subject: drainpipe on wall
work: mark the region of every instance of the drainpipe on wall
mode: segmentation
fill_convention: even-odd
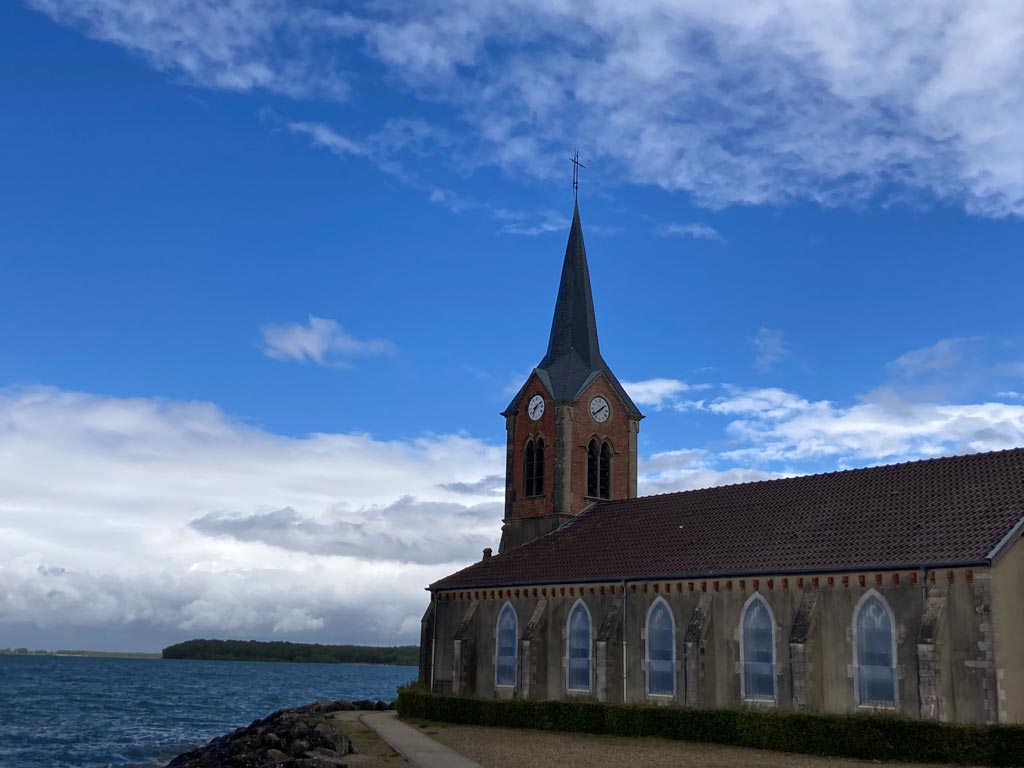
[[[627,647],[628,603],[628,592],[626,589],[626,583],[623,579],[622,583],[623,593],[623,606],[622,629],[623,634],[622,643],[622,664],[623,704],[627,703]]]
[[[435,660],[436,658],[436,646],[437,624],[439,620],[436,597],[435,593],[431,592],[431,600],[433,604],[433,617],[432,628],[431,651],[430,684],[430,692],[434,693]]]

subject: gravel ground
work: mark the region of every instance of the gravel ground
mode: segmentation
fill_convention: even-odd
[[[889,768],[951,768],[947,765],[888,763],[811,756],[652,738],[636,739],[456,725],[413,721],[412,723],[437,740],[489,768],[534,768],[538,766],[583,766],[590,768],[750,768],[852,768],[881,764]]]

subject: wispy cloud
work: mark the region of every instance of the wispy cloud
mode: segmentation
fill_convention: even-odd
[[[551,179],[568,134],[585,140],[599,166],[618,179],[687,192],[695,203],[714,208],[737,204],[785,204],[797,199],[838,206],[870,199],[884,190],[911,202],[945,201],[984,216],[1024,215],[1024,72],[1024,6],[1013,3],[964,3],[948,0],[878,10],[872,3],[844,0],[824,5],[771,0],[757,4],[666,4],[661,0],[587,6],[540,2],[442,3],[437,0],[360,7],[346,12],[284,0],[197,0],[188,3],[121,0],[27,0],[51,19],[145,56],[154,66],[202,87],[239,91],[262,89],[296,98],[356,98],[364,71],[383,67],[399,92],[403,116],[421,109],[459,135],[458,145],[430,150],[460,171],[490,165],[515,174]],[[348,136],[355,145],[367,145],[364,136]]]
[[[27,4],[59,23],[77,28],[93,38],[119,45],[143,56],[154,68],[179,76],[188,84],[219,90],[245,92],[260,89],[295,98],[324,98],[335,101],[347,100],[351,92],[350,75],[337,67],[329,49],[315,43],[323,37],[311,16],[284,0],[199,0],[195,2],[148,0],[26,0]],[[300,41],[299,45],[289,45],[289,38]]]
[[[780,363],[790,355],[791,351],[782,331],[780,330],[761,327],[752,341],[755,351],[754,367],[759,373],[766,374],[772,372],[776,367]]]
[[[724,237],[716,230],[710,226],[702,223],[688,223],[684,224],[676,223],[662,224],[655,230],[657,234],[663,237],[675,236],[678,237],[686,237],[694,239],[724,242]]]
[[[382,339],[358,339],[345,331],[337,321],[327,318],[321,318],[310,315],[307,323],[265,324],[261,329],[265,355],[280,360],[310,361],[320,365],[344,367],[350,365],[353,358],[396,354],[397,349],[392,342]]]
[[[323,123],[315,122],[290,122],[287,127],[293,132],[308,136],[316,147],[326,149],[339,156],[346,156],[369,157],[373,154],[370,148],[363,144],[352,140]]]

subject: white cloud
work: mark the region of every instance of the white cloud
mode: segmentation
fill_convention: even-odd
[[[696,489],[738,483],[764,480],[782,476],[782,473],[742,467],[716,468],[716,457],[711,453],[700,450],[674,450],[655,454],[640,462],[638,467],[639,473],[638,488],[641,495],[646,495]]]
[[[381,85],[364,74],[359,55],[371,59],[370,72],[381,66],[412,95],[401,109],[407,115],[428,101],[433,121],[459,126],[460,144],[432,150],[462,171],[487,164],[549,180],[566,154],[565,136],[577,136],[606,177],[687,192],[700,205],[780,204],[803,199],[836,206],[887,194],[897,198],[949,201],[984,216],[1024,215],[1024,30],[1024,5],[988,0],[967,4],[951,0],[895,6],[875,0],[834,0],[824,3],[766,0],[753,4],[637,0],[631,3],[521,0],[390,3],[338,14],[322,6],[283,0],[28,0],[52,19],[144,55],[154,66],[206,87],[234,90],[264,89],[292,96],[340,98]]]
[[[736,393],[713,402],[708,408],[711,412],[738,418],[728,424],[727,431],[741,447],[721,453],[723,460],[751,462],[805,462],[824,459],[856,465],[884,460],[900,460],[1010,448],[1024,445],[1024,406],[999,403],[953,404],[912,402],[887,391],[878,392],[870,400],[844,408],[827,401],[812,402],[779,389],[756,389]]]
[[[135,647],[152,647],[201,633],[253,637],[280,635],[374,643],[416,642],[416,635],[400,628],[414,626],[425,606],[424,585],[480,557],[481,545],[496,546],[500,528],[500,503],[478,481],[496,476],[504,467],[504,449],[459,435],[384,442],[366,435],[332,434],[284,437],[234,421],[211,404],[107,397],[43,388],[0,390],[0,627],[10,637],[43,627],[53,638],[73,628],[78,637],[102,629],[97,644],[119,632],[130,634]]]
[[[779,363],[789,357],[791,350],[781,330],[762,327],[752,341],[755,348],[755,356],[754,367],[759,373],[766,374],[772,372]]]
[[[324,123],[314,122],[290,122],[288,127],[292,132],[308,136],[316,147],[326,149],[339,156],[350,156],[368,157],[372,154],[368,147],[341,134]]]
[[[192,85],[228,91],[263,89],[295,98],[314,97],[343,100],[350,94],[349,77],[335,66],[330,52],[314,44],[319,36],[310,16],[302,13],[285,0],[26,0],[28,5],[48,15],[54,21],[83,30],[88,36],[124,47],[145,57],[154,68],[181,76]]]
[[[940,340],[929,347],[913,350],[905,353],[889,364],[890,370],[900,375],[910,377],[938,371],[946,371],[954,368],[962,362],[973,339],[963,338],[951,338]]]
[[[321,365],[348,366],[353,358],[395,354],[396,348],[390,341],[379,339],[360,340],[347,333],[335,320],[310,315],[306,326],[299,323],[275,324],[265,324],[261,329],[265,355],[275,359],[286,360],[311,361]]]
[[[723,236],[716,230],[708,225],[700,223],[689,223],[685,224],[673,223],[660,225],[656,230],[657,234],[664,237],[673,236],[688,237],[694,239],[701,239],[721,242],[725,242]]]
[[[678,394],[695,390],[707,389],[707,385],[691,385],[679,379],[661,378],[653,378],[645,380],[630,382],[623,382],[622,385],[637,405],[644,406],[650,406],[659,410],[667,404],[676,404]]]

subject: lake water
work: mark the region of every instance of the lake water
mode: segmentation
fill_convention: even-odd
[[[271,663],[0,655],[0,768],[45,768],[161,765],[173,756],[280,708],[305,704],[317,699],[395,699],[397,687],[416,678],[416,667],[378,665]]]

